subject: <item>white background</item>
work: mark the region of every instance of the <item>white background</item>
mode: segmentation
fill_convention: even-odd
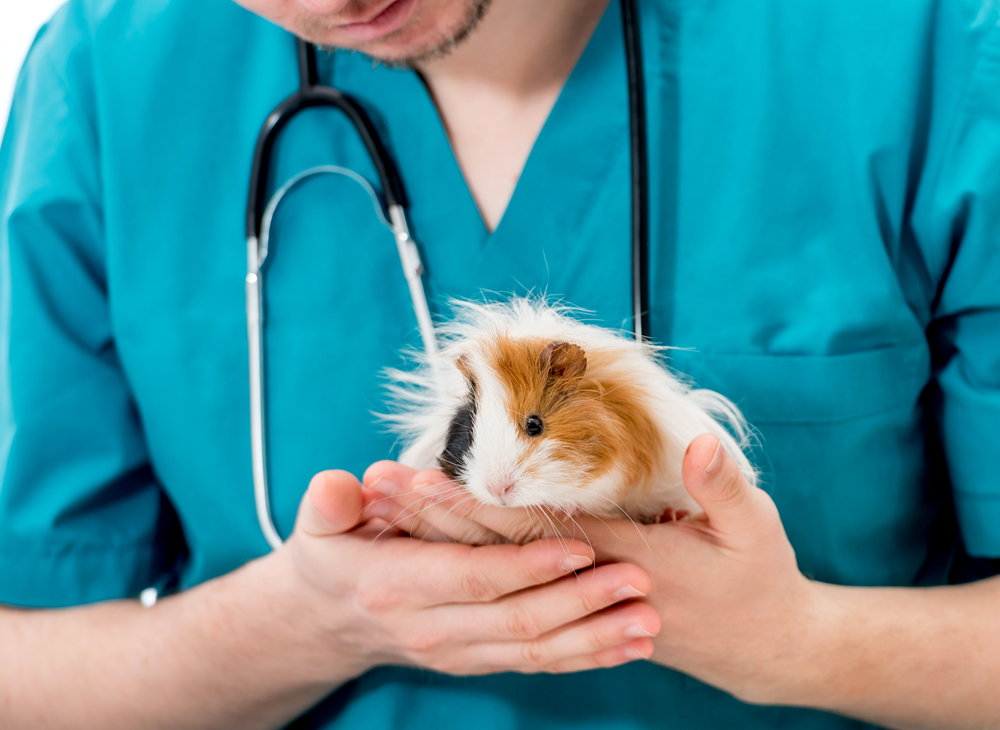
[[[0,0],[0,131],[5,127],[17,75],[26,54],[37,31],[65,0]]]

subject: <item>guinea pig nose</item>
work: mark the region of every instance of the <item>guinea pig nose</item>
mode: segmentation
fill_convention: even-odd
[[[505,502],[505,497],[509,496],[515,486],[513,481],[508,480],[491,483],[488,490],[503,502]]]

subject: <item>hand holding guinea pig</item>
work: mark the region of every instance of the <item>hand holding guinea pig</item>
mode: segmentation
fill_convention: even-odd
[[[745,479],[738,465],[713,435],[695,437],[683,457],[683,481],[702,513],[696,518],[646,525],[628,520],[548,514],[543,518],[536,508],[497,507],[469,499],[436,470],[419,472],[395,462],[378,462],[365,473],[365,511],[427,540],[484,541],[506,540],[517,542],[560,535],[592,544],[598,565],[617,562],[637,564],[651,576],[651,591],[640,600],[657,611],[662,628],[654,640],[651,661],[685,672],[751,703],[795,704],[804,688],[817,683],[816,642],[825,613],[816,585],[802,576],[771,497]]]
[[[303,663],[319,672],[316,682],[338,684],[381,664],[416,666],[459,676],[501,672],[567,672],[616,665],[648,656],[653,649],[649,639],[659,628],[655,613],[646,605],[622,602],[647,593],[650,579],[639,567],[623,563],[596,568],[594,581],[584,585],[572,572],[592,564],[592,553],[586,543],[544,540],[527,545],[493,545],[474,547],[415,540],[362,514],[362,487],[356,478],[344,471],[328,471],[315,476],[302,502],[294,533],[282,548],[265,558],[274,568],[272,590],[294,614],[295,635],[310,658]]]

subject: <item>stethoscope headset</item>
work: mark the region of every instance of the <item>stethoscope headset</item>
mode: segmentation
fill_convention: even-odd
[[[351,96],[318,82],[315,46],[297,38],[300,88],[277,106],[267,118],[259,134],[252,164],[246,219],[247,243],[246,303],[249,345],[252,464],[256,509],[262,533],[273,550],[283,545],[271,516],[266,455],[264,324],[265,305],[263,267],[267,257],[271,223],[278,205],[287,192],[304,179],[321,174],[338,174],[354,180],[370,194],[377,217],[393,234],[409,289],[425,352],[430,356],[437,351],[434,329],[422,282],[423,269],[417,245],[410,233],[406,212],[407,201],[398,170],[362,106]],[[631,161],[632,279],[633,328],[636,340],[642,341],[649,332],[648,232],[648,182],[643,68],[636,0],[620,0],[627,70]],[[272,158],[275,141],[286,125],[300,112],[315,108],[337,109],[353,124],[373,163],[381,186],[381,198],[369,182],[353,171],[333,164],[306,169],[292,177],[268,198]]]

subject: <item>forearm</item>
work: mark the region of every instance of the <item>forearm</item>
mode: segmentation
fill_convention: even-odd
[[[0,725],[6,728],[100,727],[105,728],[275,728],[292,719],[353,673],[346,665],[338,678],[335,658],[327,657],[320,663],[315,640],[306,626],[309,617],[288,609],[289,579],[281,566],[264,558],[233,573],[145,609],[136,601],[120,601],[55,611],[0,610]]]
[[[926,589],[873,589],[816,584],[819,608],[815,640],[802,653],[803,664],[795,674],[799,679],[787,683],[791,693],[779,698],[782,703],[821,708],[900,730],[980,729],[1000,727],[1000,619],[1000,577],[972,584]]]

